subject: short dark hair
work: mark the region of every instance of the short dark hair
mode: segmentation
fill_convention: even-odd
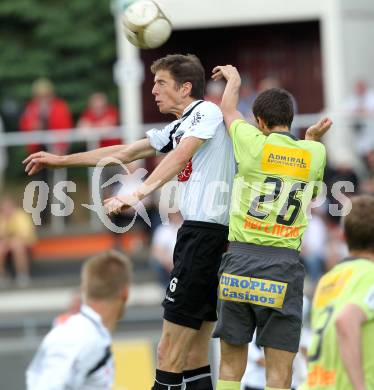
[[[197,56],[190,54],[185,55],[179,54],[172,54],[154,61],[151,67],[151,71],[154,75],[158,70],[168,70],[179,88],[183,83],[190,82],[192,87],[190,96],[196,99],[203,99],[205,87],[205,71],[200,61]]]
[[[352,197],[352,208],[349,214],[344,219],[344,227],[346,239],[349,249],[349,250],[368,251],[374,252],[374,196],[370,195],[359,195],[361,196]]]
[[[261,118],[265,123],[269,129],[271,129],[276,126],[286,126],[290,129],[294,115],[293,100],[292,95],[286,90],[278,88],[271,88],[259,94],[253,105],[253,113],[256,118]]]
[[[82,291],[87,299],[98,299],[109,300],[117,298],[121,292],[122,289],[130,284],[131,274],[131,266],[129,258],[125,255],[115,250],[110,250],[92,257],[86,261],[82,268],[81,276],[82,282]]]

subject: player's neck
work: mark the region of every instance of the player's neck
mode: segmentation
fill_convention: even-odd
[[[182,101],[179,105],[177,105],[171,113],[175,115],[178,119],[182,116],[185,110],[189,105],[195,101],[196,101],[196,99],[189,97],[188,97]]]
[[[350,250],[350,256],[357,258],[362,258],[367,259],[374,262],[374,252],[370,251]]]
[[[288,132],[290,131],[288,127],[286,126],[275,126],[271,128],[270,133],[277,132]]]
[[[96,313],[100,315],[103,325],[107,328],[110,333],[113,332],[116,326],[118,319],[119,312],[119,308],[117,302],[113,301],[101,300],[94,300],[87,303]]]

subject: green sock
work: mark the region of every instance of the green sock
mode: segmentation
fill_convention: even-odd
[[[265,387],[265,389],[263,390],[291,390],[289,388],[287,389],[281,389],[277,388]]]
[[[217,383],[216,390],[240,390],[240,381],[232,381],[218,380]]]

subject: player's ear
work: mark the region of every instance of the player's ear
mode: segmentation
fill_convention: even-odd
[[[190,82],[186,82],[184,83],[183,83],[182,87],[183,97],[187,97],[191,95],[192,87],[192,83]]]
[[[125,302],[128,300],[129,296],[129,286],[125,286],[127,287],[123,287],[120,295],[122,300]]]
[[[265,126],[265,123],[262,118],[261,118],[257,116],[255,118],[258,125],[259,129],[263,131]]]

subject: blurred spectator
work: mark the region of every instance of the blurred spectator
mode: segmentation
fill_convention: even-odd
[[[245,74],[241,77],[242,81],[240,91],[239,100],[237,108],[238,110],[243,116],[247,120],[251,118],[252,114],[252,108],[254,101],[256,98],[257,94],[253,86],[250,76]]]
[[[354,87],[353,92],[347,99],[344,107],[346,112],[351,118],[351,123],[352,129],[356,132],[355,137],[357,151],[361,156],[367,153],[367,145],[374,143],[374,90],[370,89],[366,81],[362,80],[356,80]]]
[[[340,260],[340,259],[344,258],[348,256],[348,249],[347,245],[345,241],[343,230],[341,225],[333,222],[329,222],[328,225],[328,238],[326,248],[326,271],[328,271],[334,267]]]
[[[225,88],[225,84],[226,83],[221,80],[216,81],[210,80],[209,80],[206,85],[206,95],[204,96],[204,100],[210,101],[219,106],[220,106],[222,97]]]
[[[7,164],[7,152],[6,147],[2,146],[0,146],[0,191],[2,190],[3,186],[4,174]],[[4,128],[3,123],[1,117],[0,118],[0,138],[4,137],[3,136]]]
[[[325,271],[325,264],[326,248],[328,231],[324,220],[313,207],[312,212],[312,217],[305,232],[302,243],[302,248],[301,253],[306,269],[308,276],[313,283],[315,285]]]
[[[334,167],[328,165],[325,170],[325,176],[324,181],[327,187],[327,199],[330,205],[338,205],[339,211],[344,206],[342,203],[345,199],[351,197],[358,191],[359,185],[359,178],[353,167],[353,164],[348,157],[342,156],[336,162],[336,166]],[[340,215],[332,215],[330,212],[329,218],[333,220],[335,223],[339,223],[340,219]],[[354,191],[349,193],[347,186],[348,183],[352,183]]]
[[[367,177],[361,181],[360,186],[360,192],[374,195],[374,145],[371,145],[371,146],[368,150],[364,156],[364,161],[368,171]]]
[[[81,294],[79,290],[78,292],[74,292],[70,300],[68,307],[66,311],[60,314],[53,320],[53,324],[51,325],[56,326],[61,325],[66,322],[69,318],[80,311],[81,303],[82,305]]]
[[[53,328],[44,339],[41,344],[26,372],[26,388],[30,390],[85,389],[108,390],[113,388],[114,378],[114,364],[111,351],[112,338],[111,334],[115,329],[119,320],[123,317],[129,293],[131,273],[130,261],[127,257],[117,251],[107,251],[90,259],[84,264],[81,274],[81,283],[83,302],[79,313],[72,316],[64,323]]]
[[[58,130],[69,129],[73,127],[73,123],[70,111],[65,101],[55,96],[53,84],[48,79],[37,79],[32,86],[33,99],[28,102],[24,111],[20,119],[20,129],[23,131],[50,130]],[[67,149],[68,144],[64,142],[60,142],[50,146],[39,144],[35,144],[27,145],[27,150],[29,154],[42,150],[47,150],[56,154],[65,154]]]
[[[182,218],[179,212],[177,213],[169,214],[169,225],[160,224],[156,229],[153,236],[151,247],[151,265],[155,270],[161,284],[166,287],[169,283],[170,279],[168,278],[173,267],[173,254],[178,231],[182,223]]]
[[[352,115],[356,115],[358,116],[357,120],[360,117],[374,114],[374,90],[370,89],[366,81],[362,80],[357,80],[354,86],[353,92],[347,99],[345,105],[345,111]],[[360,130],[360,123],[358,123],[359,126],[355,129]]]
[[[91,129],[95,129],[103,135],[112,129],[112,127],[118,125],[118,110],[113,106],[108,104],[107,95],[101,92],[96,92],[89,97],[88,106],[81,116],[77,124],[77,127],[90,131]],[[101,139],[98,147],[103,147],[121,144],[121,139]]]
[[[29,256],[31,247],[36,241],[36,237],[33,223],[31,217],[22,209],[16,206],[14,202],[9,196],[4,196],[0,205],[0,283],[7,284],[7,276],[5,265],[8,254],[14,262],[16,284],[21,287],[25,287],[29,284],[30,278]]]

